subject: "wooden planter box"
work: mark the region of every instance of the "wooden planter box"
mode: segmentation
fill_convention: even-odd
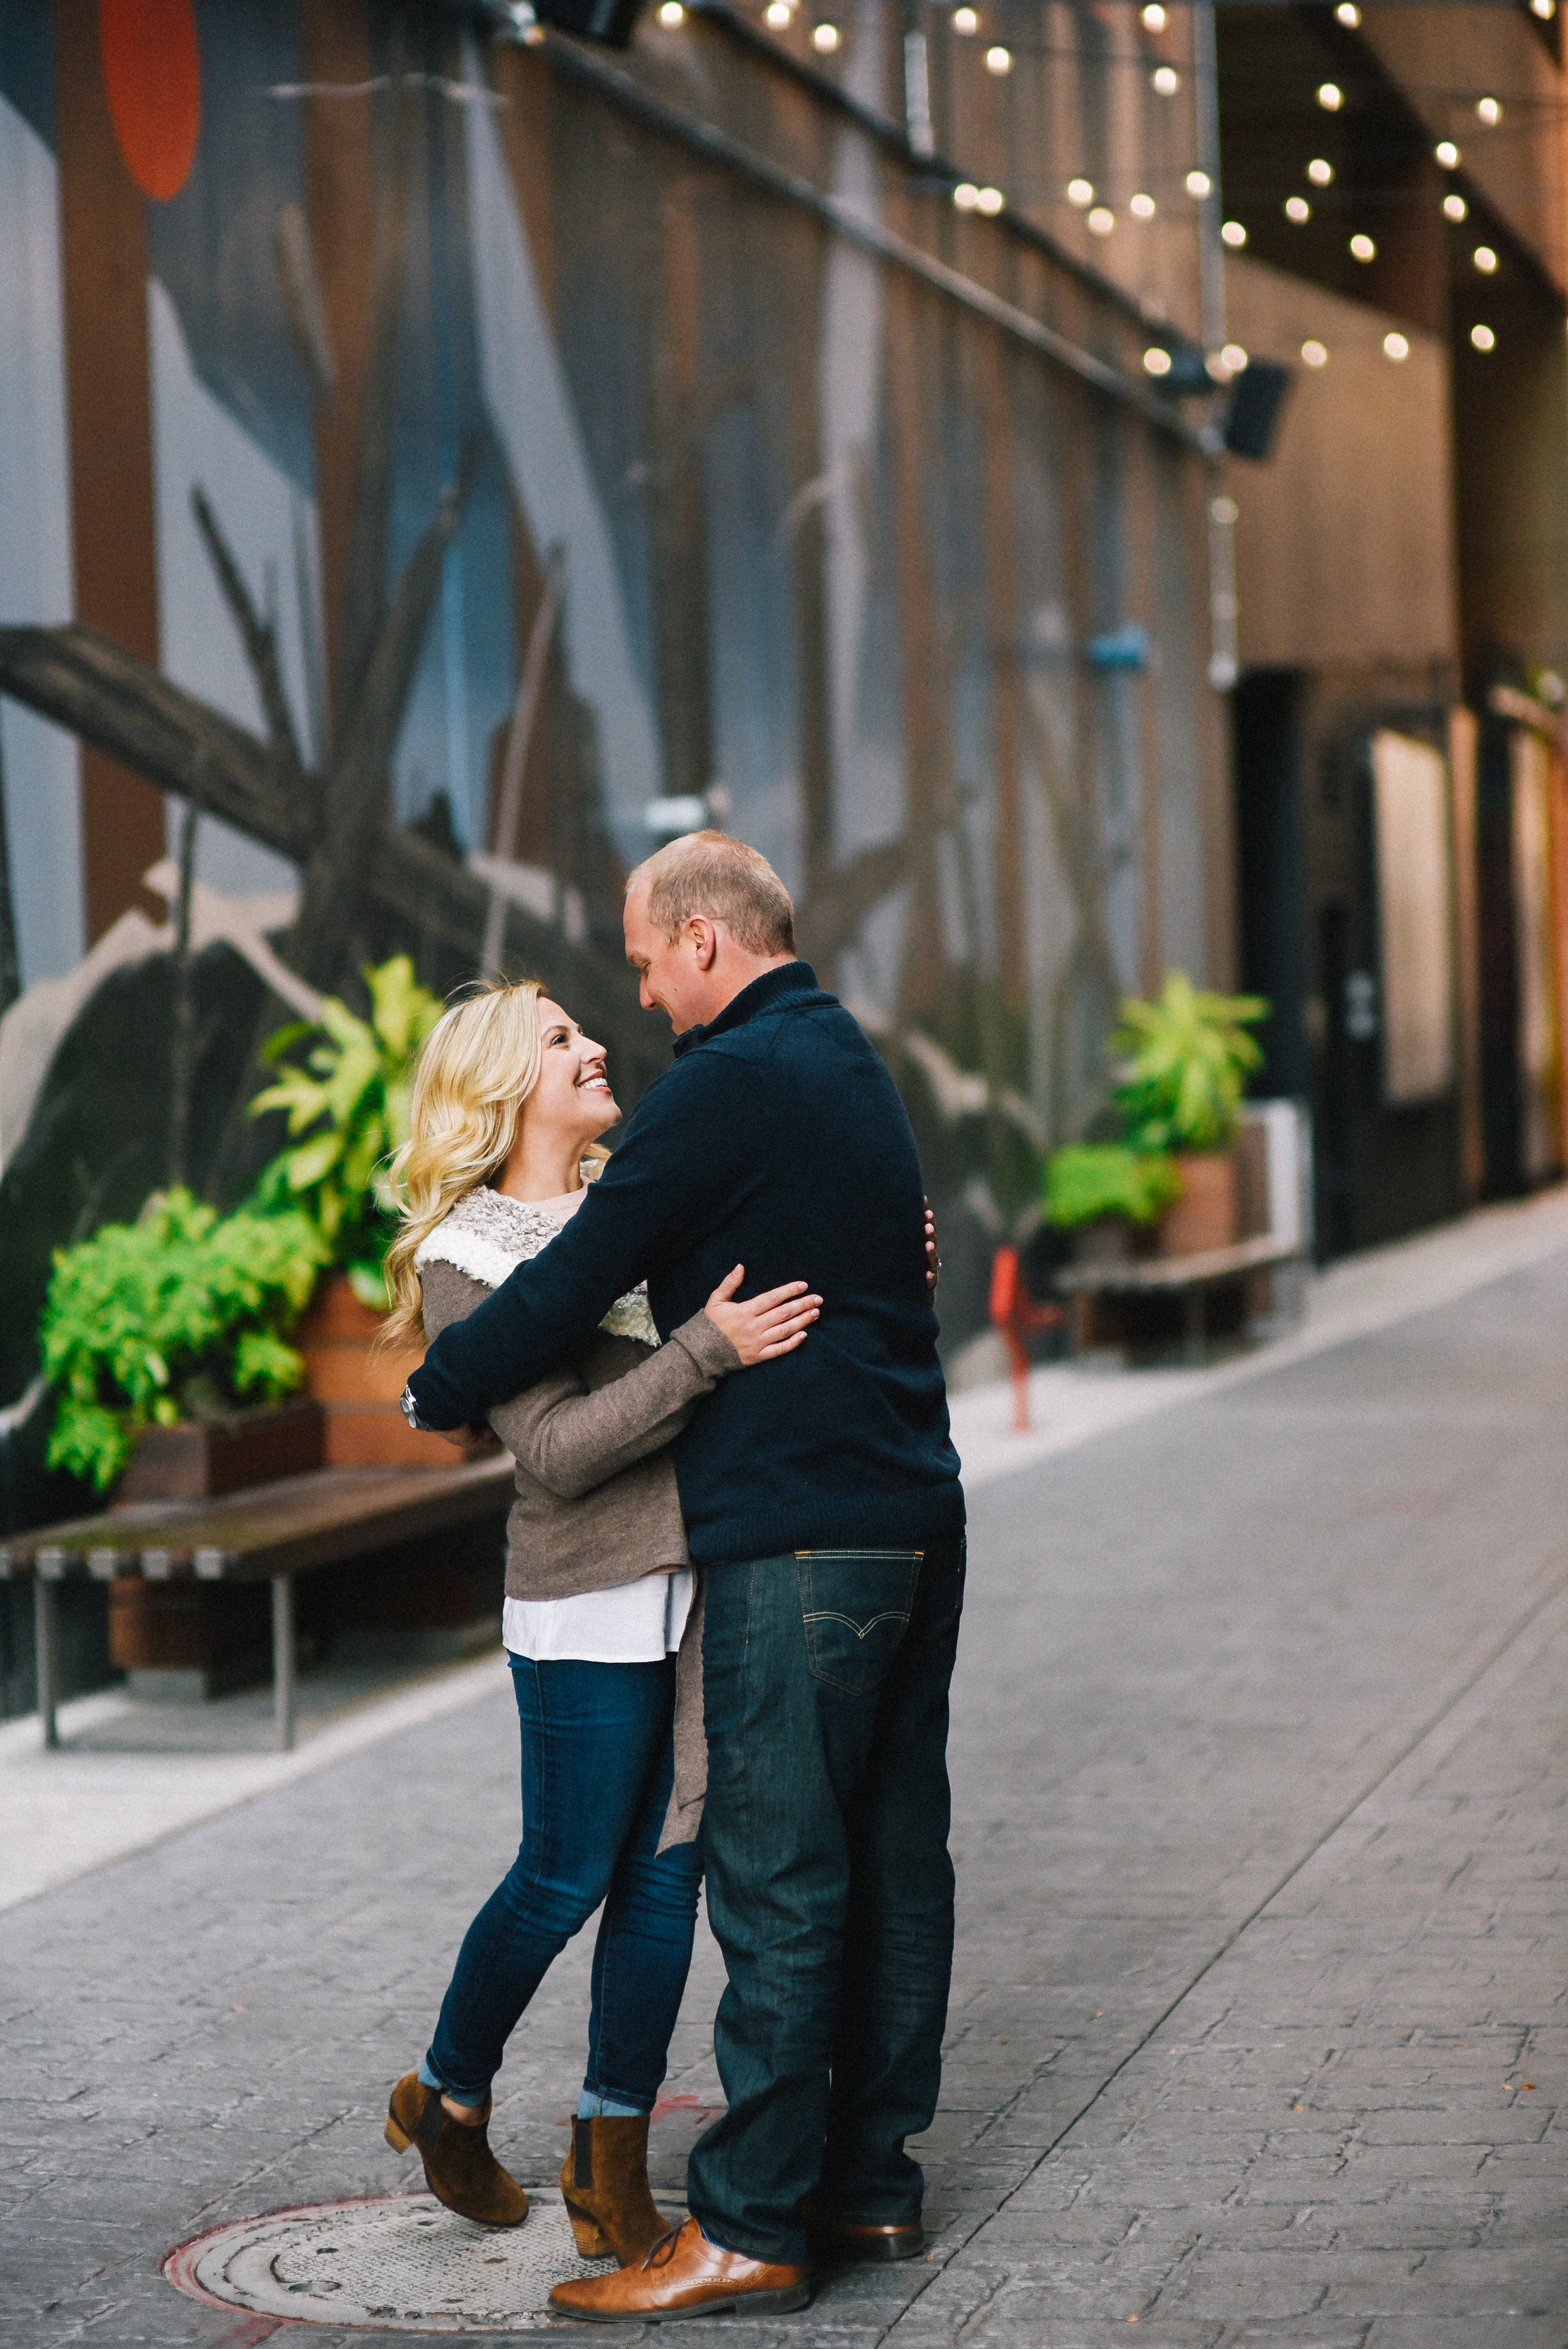
[[[402,1415],[399,1400],[409,1375],[423,1359],[423,1348],[373,1354],[371,1349],[384,1318],[360,1302],[346,1277],[337,1274],[323,1281],[293,1340],[305,1359],[308,1392],[325,1412],[325,1459],[327,1465],[451,1466],[459,1455],[440,1437],[411,1431]]]
[[[115,1490],[115,1506],[149,1500],[211,1498],[316,1468],[324,1464],[325,1417],[319,1403],[306,1396],[276,1406],[239,1411],[216,1419],[147,1428]]]

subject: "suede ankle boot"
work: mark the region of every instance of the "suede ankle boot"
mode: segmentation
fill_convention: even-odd
[[[653,2201],[647,2176],[646,2158],[649,2120],[645,2115],[574,2118],[571,2147],[562,2171],[561,2188],[579,2253],[589,2258],[613,2254],[623,2267],[641,2260],[669,2228]]]
[[[387,2142],[400,2153],[414,2144],[420,2155],[429,2189],[445,2206],[475,2221],[492,2226],[516,2226],[526,2217],[529,2206],[526,2194],[496,2158],[488,2143],[488,2123],[492,2105],[488,2097],[476,2123],[457,2122],[444,2108],[440,2091],[423,2084],[415,2071],[398,2080],[391,2094],[385,2132]]]

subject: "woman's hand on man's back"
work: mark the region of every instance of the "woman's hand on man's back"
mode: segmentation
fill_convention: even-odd
[[[744,1266],[738,1264],[711,1294],[703,1310],[732,1344],[746,1368],[796,1350],[805,1340],[821,1308],[821,1297],[808,1292],[805,1281],[789,1282],[753,1299],[737,1302],[734,1295],[744,1277]]]

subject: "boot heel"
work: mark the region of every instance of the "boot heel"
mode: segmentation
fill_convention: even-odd
[[[579,2255],[586,2259],[614,2256],[614,2248],[607,2240],[599,2222],[589,2214],[581,2210],[563,2196],[563,2200]]]
[[[386,2140],[392,2148],[400,2153],[407,2152],[412,2141],[389,2111],[384,2131]]]

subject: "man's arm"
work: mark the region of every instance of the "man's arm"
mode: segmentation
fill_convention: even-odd
[[[716,1197],[722,1197],[732,1173],[725,1147],[726,1123],[707,1106],[714,1075],[694,1056],[655,1081],[634,1113],[623,1142],[578,1213],[540,1255],[521,1264],[472,1314],[442,1330],[407,1385],[421,1425],[438,1433],[485,1420],[491,1408],[535,1384],[570,1347],[592,1332],[610,1306],[678,1244]],[[703,1136],[700,1148],[685,1147],[694,1132]]]

